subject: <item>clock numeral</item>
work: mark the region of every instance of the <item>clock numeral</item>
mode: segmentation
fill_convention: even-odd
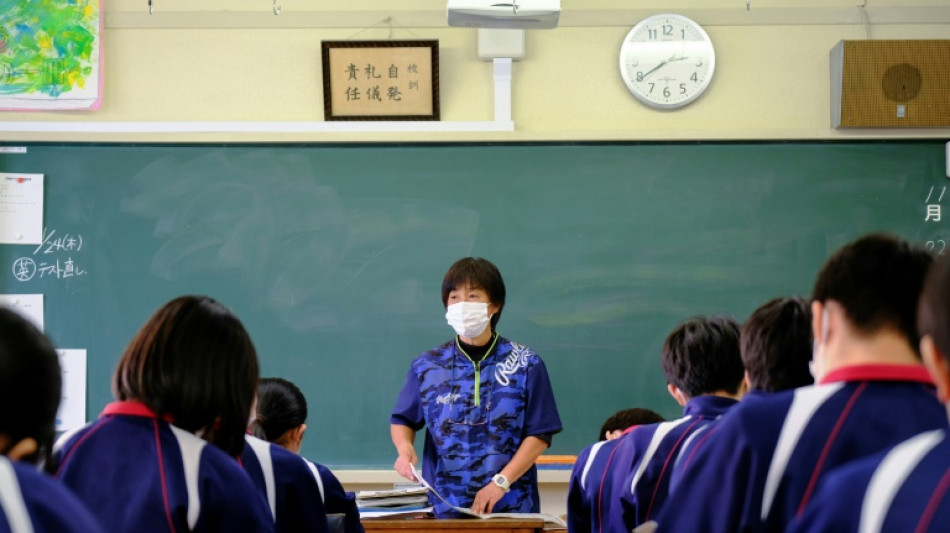
[[[636,74],[636,81],[638,82],[642,82],[643,80],[643,73],[642,71],[638,71]]]
[[[684,83],[679,84],[680,94],[686,94],[687,92],[686,84]]]
[[[649,83],[650,88],[648,92],[648,93],[652,94],[653,91],[655,86],[655,83],[651,82],[652,83]]]
[[[662,25],[662,36],[672,36],[674,28],[672,25]],[[656,39],[660,34],[659,30],[655,28],[651,28],[647,30],[648,37],[652,40]],[[684,32],[685,37],[685,29]]]
[[[690,76],[690,80],[694,82],[698,82],[698,77],[696,72],[695,72]]]
[[[667,98],[669,98],[671,95],[669,87],[668,86],[663,88],[663,96]]]

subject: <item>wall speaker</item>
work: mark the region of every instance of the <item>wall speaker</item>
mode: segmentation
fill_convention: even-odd
[[[950,127],[950,40],[842,40],[831,50],[831,123],[833,128]]]

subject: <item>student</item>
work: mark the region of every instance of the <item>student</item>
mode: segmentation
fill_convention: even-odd
[[[763,395],[813,384],[809,366],[812,354],[813,338],[811,330],[811,314],[809,302],[802,298],[774,298],[756,309],[741,327],[740,338],[740,353],[745,371],[745,381],[748,392],[742,397],[742,403],[754,402]],[[671,496],[668,502],[676,502],[675,489],[684,478],[689,478],[687,471],[697,451],[715,437],[719,419],[694,432],[684,444],[674,465],[670,485]],[[667,504],[675,511],[687,502]]]
[[[744,391],[743,377],[744,371],[739,353],[739,324],[732,319],[722,316],[692,318],[679,325],[669,334],[662,348],[661,361],[670,395],[684,408],[684,417],[677,420],[638,427],[622,438],[622,445],[630,450],[618,450],[618,456],[624,457],[624,463],[618,463],[619,473],[624,479],[612,498],[619,498],[619,505],[615,504],[616,509],[604,515],[604,531],[629,531],[656,516],[667,497],[672,465],[686,439],[693,433],[724,414],[740,399]]]
[[[814,338],[811,329],[812,317],[809,302],[803,298],[774,298],[756,309],[742,326],[740,337],[740,353],[743,363],[749,393],[743,399],[743,403],[765,394],[793,389],[813,384],[814,380],[810,368]]]
[[[570,533],[601,531],[601,513],[603,506],[605,481],[613,463],[614,453],[620,437],[639,425],[663,422],[665,418],[648,409],[632,408],[619,411],[605,421],[600,432],[600,441],[586,448],[578,456],[570,480],[568,495],[567,527]]]
[[[302,445],[302,439],[307,428],[306,421],[308,412],[306,399],[298,387],[289,381],[279,378],[262,378],[258,384],[255,416],[250,427],[256,437],[280,446],[284,450],[299,455]],[[348,533],[363,533],[364,529],[361,523],[353,492],[346,492],[334,474],[325,466],[302,459],[308,468],[312,480],[316,483],[320,501],[323,505],[331,533],[341,532]],[[280,471],[275,467],[275,476]],[[245,456],[249,453],[246,446]],[[244,462],[246,469],[249,462]]]
[[[909,439],[886,451],[848,464],[828,474],[797,525],[790,530],[796,532],[902,532],[929,533],[945,532],[950,524],[950,442],[947,429],[927,431]],[[922,357],[936,384],[938,398],[950,409],[950,287],[950,260],[944,255],[930,270],[919,304],[918,327]]]
[[[422,475],[452,506],[468,508],[477,513],[496,512],[538,512],[540,507],[535,460],[549,446],[552,436],[562,428],[546,368],[540,357],[529,348],[499,336],[496,329],[505,301],[505,286],[497,267],[485,259],[468,257],[459,260],[449,268],[442,282],[442,300],[446,310],[446,320],[458,335],[452,340],[413,359],[391,417],[391,436],[398,455],[395,465],[396,472],[413,480],[412,467],[418,461],[413,443],[416,431],[426,428]],[[449,505],[430,497],[437,517],[454,516]]]
[[[61,396],[61,372],[57,354],[48,340],[27,320],[7,308],[0,307],[0,403],[3,407],[0,411],[0,531],[21,532],[77,533],[102,531],[101,527],[83,503],[67,489],[41,473],[32,462],[46,460],[55,432],[55,419]]]
[[[53,461],[54,476],[74,490],[109,531],[274,531],[273,521],[263,499],[235,459],[244,448],[244,437],[258,376],[258,364],[255,349],[241,322],[225,306],[205,296],[182,296],[167,303],[154,314],[132,340],[120,359],[112,384],[117,401],[107,405],[99,419],[76,432],[60,437]]]
[[[327,533],[329,526],[324,502],[318,481],[303,458],[277,445],[251,435],[245,435],[246,444],[240,457],[240,463],[266,502],[277,532],[307,531],[317,533]]]
[[[812,295],[812,329],[815,339],[814,358],[817,385],[772,394],[740,405],[717,425],[715,438],[697,452],[690,466],[691,483],[681,483],[676,493],[680,513],[670,501],[670,511],[661,517],[657,531],[761,532],[781,531],[804,509],[825,473],[835,467],[886,448],[920,432],[948,426],[946,413],[934,395],[932,383],[917,354],[916,303],[931,256],[925,251],[888,235],[869,235],[844,246],[827,261],[819,273]]]
[[[632,426],[661,422],[666,421],[663,417],[657,413],[651,410],[642,408],[631,408],[618,411],[606,419],[601,428],[599,434],[598,441],[611,440],[617,439]]]

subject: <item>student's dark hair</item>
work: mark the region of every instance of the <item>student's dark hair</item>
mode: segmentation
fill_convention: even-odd
[[[835,301],[843,307],[849,323],[859,333],[867,335],[888,329],[903,335],[919,357],[919,338],[917,334],[916,321],[917,304],[927,270],[933,260],[933,256],[921,246],[914,245],[890,235],[871,234],[846,245],[833,254],[826,262],[819,273],[813,291],[812,298],[819,302]]]
[[[937,348],[944,354],[950,354],[950,256],[941,256],[932,266],[929,271],[920,297],[918,317],[918,331],[921,336],[928,335],[932,338]]]
[[[40,447],[34,458],[41,460],[47,459],[55,434],[55,420],[61,396],[61,373],[58,356],[51,342],[29,321],[7,308],[0,308],[0,406],[0,433],[7,435],[14,443],[26,438],[34,438]]]
[[[738,394],[744,375],[744,369],[739,353],[739,325],[734,319],[724,316],[717,315],[709,317],[694,317],[678,325],[669,335],[665,341],[662,349],[661,362],[667,381],[675,386],[690,398],[719,391],[724,391],[730,394]]]
[[[256,437],[273,442],[279,439],[287,430],[296,428],[305,423],[308,414],[306,398],[297,386],[283,378],[262,378],[259,382],[257,389],[256,413],[251,428]]]
[[[488,295],[490,302],[498,306],[498,311],[491,318],[491,328],[494,330],[500,318],[505,303],[506,291],[503,279],[497,267],[485,258],[467,257],[457,261],[449,268],[444,277],[442,285],[442,305],[447,306],[448,297],[451,291],[467,285],[484,290]]]
[[[258,377],[258,362],[254,345],[239,319],[220,303],[205,296],[183,296],[166,303],[151,317],[133,339],[120,359],[113,381],[114,394],[120,400],[134,400],[144,403],[160,417],[170,417],[174,425],[191,432],[203,430],[204,438],[236,457],[242,450]]]
[[[809,370],[809,362],[812,356],[813,344],[810,303],[803,298],[777,298],[769,301],[754,311],[741,327],[740,350],[743,363],[749,376],[751,389],[772,392],[791,389],[812,384],[813,378]]]
[[[641,408],[630,408],[619,411],[607,418],[601,427],[598,440],[606,440],[606,433],[618,430],[623,431],[630,427],[640,425],[651,424],[666,421],[663,417],[657,413],[649,409]]]

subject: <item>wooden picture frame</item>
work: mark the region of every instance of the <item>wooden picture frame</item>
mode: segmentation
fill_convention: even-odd
[[[366,120],[381,121],[404,120],[440,120],[439,93],[439,59],[438,40],[375,41],[322,41],[323,92],[325,120]]]

